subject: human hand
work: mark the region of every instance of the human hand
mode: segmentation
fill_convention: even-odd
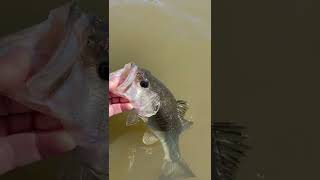
[[[113,94],[113,93],[110,92],[111,91],[116,88],[119,84],[120,79],[117,79],[115,78],[110,81],[109,82],[109,91],[108,97],[109,105],[109,117],[110,117],[117,114],[127,111],[131,110],[133,108],[132,105],[128,100]]]
[[[28,78],[28,74],[34,69],[35,64],[32,63],[30,55],[26,49],[13,49],[3,55],[0,55],[0,174],[5,173],[17,167],[29,164],[47,157],[56,154],[72,150],[76,146],[71,136],[65,132],[59,120],[26,107],[23,105],[5,96],[9,92],[19,87]]]

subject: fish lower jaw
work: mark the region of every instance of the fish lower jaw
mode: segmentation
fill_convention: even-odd
[[[137,113],[142,119],[146,119],[150,117],[155,115],[157,112],[151,112],[153,113],[142,111],[137,111]]]
[[[154,106],[153,103],[149,102],[148,102],[142,106],[141,105],[137,105],[135,106],[139,108],[135,108],[137,112],[140,116],[142,116],[146,118],[153,116],[159,111],[160,107],[160,103],[158,103],[158,104]],[[151,108],[149,107],[155,107],[153,108],[149,109]],[[133,103],[134,105],[134,102]]]

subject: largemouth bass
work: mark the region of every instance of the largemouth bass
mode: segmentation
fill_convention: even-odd
[[[65,130],[71,134],[77,146],[72,153],[73,157],[64,169],[63,175],[60,179],[84,180],[91,180],[95,179],[104,180],[108,179],[108,111],[107,104],[108,64],[107,25],[94,16],[86,13],[79,9],[76,3],[69,3],[51,11],[47,20],[39,24],[4,38],[0,42],[0,54],[5,53],[12,48],[18,48],[22,49],[26,52],[25,57],[26,61],[30,61],[34,68],[29,71],[27,79],[23,80],[16,89],[2,93],[8,97],[32,109],[60,120]]]
[[[179,147],[179,137],[183,131],[189,128],[193,123],[185,119],[184,116],[188,108],[187,102],[180,100],[176,100],[174,96],[166,86],[156,78],[147,70],[139,67],[133,63],[125,64],[125,67],[109,75],[109,80],[120,77],[121,81],[119,86],[112,93],[125,98],[131,102],[134,109],[128,114],[127,125],[131,125],[137,123],[140,118],[146,123],[148,128],[150,131],[146,132],[143,137],[143,141],[146,145],[150,145],[160,140],[164,153],[164,162],[162,168],[162,173],[159,179],[162,180],[169,180],[183,178],[195,177],[194,174],[182,158]]]

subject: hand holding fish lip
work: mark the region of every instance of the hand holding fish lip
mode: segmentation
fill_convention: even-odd
[[[46,115],[26,107],[9,98],[4,95],[18,87],[27,77],[28,73],[33,67],[26,57],[28,53],[26,49],[20,49],[13,49],[0,56],[0,93],[0,115],[0,174],[7,172],[19,166],[22,166],[42,159],[48,156],[72,150],[76,146],[71,136],[64,131],[58,119]]]
[[[126,99],[122,97],[116,95],[111,92],[112,90],[118,87],[120,80],[120,78],[114,78],[109,81],[109,95],[108,93],[109,103],[109,117],[110,117],[117,114],[127,111],[131,110],[133,108],[131,103]]]
[[[134,111],[138,113],[140,118],[145,119],[150,117],[156,114],[160,107],[160,99],[159,95],[153,92],[148,89],[149,85],[148,79],[145,78],[143,71],[135,64],[135,63],[131,62],[126,64],[123,68],[118,70],[114,72],[109,75],[109,81],[117,80],[117,86],[113,88],[109,87],[109,91],[118,96],[123,97],[128,100],[131,104]]]

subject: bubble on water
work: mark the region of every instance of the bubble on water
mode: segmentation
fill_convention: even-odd
[[[145,153],[149,155],[152,155],[153,151],[154,150],[150,147],[139,147],[143,150],[144,150]]]

